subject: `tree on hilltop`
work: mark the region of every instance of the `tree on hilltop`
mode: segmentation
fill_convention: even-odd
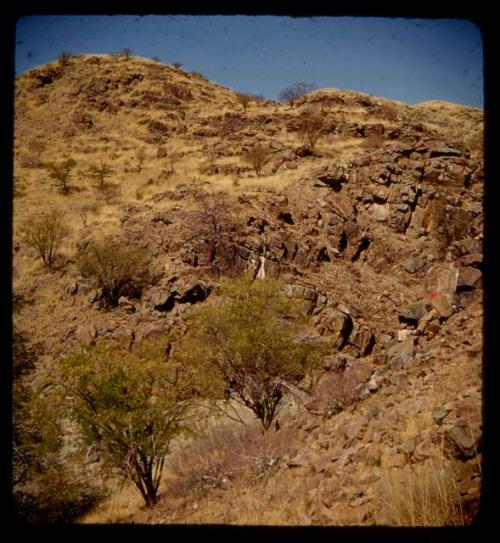
[[[280,101],[290,104],[290,108],[292,108],[297,99],[314,90],[317,88],[315,84],[303,82],[298,82],[292,85],[291,85],[280,92],[278,97]]]

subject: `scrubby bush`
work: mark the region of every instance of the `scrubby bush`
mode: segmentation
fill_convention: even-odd
[[[92,280],[96,288],[102,289],[102,298],[107,305],[116,306],[121,295],[137,296],[147,280],[147,253],[143,248],[111,239],[104,239],[90,242],[80,251],[76,258],[78,267],[82,275]]]
[[[84,348],[70,355],[63,363],[61,383],[74,400],[71,406],[71,414],[80,427],[85,447],[92,446],[99,451],[104,472],[116,474],[134,483],[148,507],[155,504],[165,458],[169,451],[171,440],[186,429],[194,394],[189,372],[172,362],[167,353],[168,339],[136,343],[131,350],[110,342],[98,342],[93,349]]]
[[[57,251],[62,242],[69,235],[69,229],[64,220],[64,215],[58,210],[54,210],[39,217],[33,217],[26,222],[22,228],[22,234],[23,240],[27,245],[35,250],[37,254],[42,260],[45,266],[52,269]]]
[[[258,424],[243,425],[236,423],[219,424],[206,429],[175,452],[169,460],[169,466],[177,476],[169,485],[168,492],[179,495],[187,495],[192,492],[206,494],[215,489],[226,489],[237,481],[247,481],[253,483],[266,482],[276,469],[282,456],[293,438],[292,430],[283,428],[280,432],[270,432],[264,433]]]
[[[196,368],[196,374],[204,377],[200,380],[208,395],[218,399],[231,397],[252,410],[265,429],[269,428],[280,406],[285,390],[283,382],[296,385],[317,361],[321,348],[317,343],[307,342],[299,339],[303,324],[298,317],[298,308],[294,301],[285,295],[282,284],[275,280],[252,280],[246,277],[226,284],[223,288],[220,296],[210,304],[197,310],[192,316],[190,329],[178,351],[178,355],[183,362]]]
[[[299,118],[298,134],[301,141],[309,153],[313,153],[317,142],[324,133],[326,126],[324,118],[318,111],[309,110]]]
[[[249,150],[244,153],[242,159],[247,163],[255,170],[257,176],[260,177],[262,172],[263,167],[269,162],[272,156],[272,151],[265,147],[259,144],[257,144]]]
[[[76,165],[76,161],[70,158],[60,162],[56,163],[51,163],[46,166],[49,168],[49,174],[52,179],[56,182],[56,186],[62,194],[68,194],[70,190],[70,185],[69,183],[72,171]]]
[[[33,138],[28,144],[29,154],[26,154],[23,158],[23,166],[31,168],[39,168],[42,164],[41,157],[46,148],[46,143],[42,139],[38,138]]]
[[[249,103],[254,100],[254,97],[251,95],[243,93],[236,93],[236,98],[238,102],[243,108],[243,109],[246,114],[247,108]]]
[[[180,69],[182,66],[183,65],[182,62],[177,61],[173,61],[175,62],[172,62],[172,66],[176,69]]]

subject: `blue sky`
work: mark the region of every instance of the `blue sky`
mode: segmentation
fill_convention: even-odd
[[[16,38],[16,73],[21,73],[31,68],[57,59],[61,51],[76,54],[109,53],[129,46],[137,56],[150,57],[157,56],[165,63],[181,61],[184,69],[203,73],[208,79],[239,91],[262,95],[275,100],[282,89],[297,81],[313,82],[318,86],[354,90],[411,103],[438,99],[483,108],[483,61],[482,40],[479,28],[469,21],[457,19],[415,19],[360,17],[315,17],[299,18],[268,16],[78,16],[67,16],[35,16],[23,18],[18,22]]]

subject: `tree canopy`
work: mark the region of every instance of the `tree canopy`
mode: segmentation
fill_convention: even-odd
[[[192,317],[191,328],[177,354],[183,362],[195,367],[197,375],[202,375],[206,394],[215,398],[232,397],[253,411],[265,429],[269,428],[279,408],[285,389],[282,383],[297,384],[318,359],[321,349],[318,342],[304,340],[305,324],[298,316],[298,306],[284,292],[282,283],[276,280],[261,280],[253,281],[249,278],[243,278],[225,284],[218,299],[197,310]]]

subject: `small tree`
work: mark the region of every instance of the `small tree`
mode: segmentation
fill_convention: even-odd
[[[127,60],[131,59],[130,58],[133,54],[133,50],[127,47],[121,50],[119,54]]]
[[[46,145],[45,141],[39,138],[33,138],[28,144],[28,148],[30,152],[30,156],[28,158],[28,163],[30,167],[37,168],[41,166],[41,157],[46,148]]]
[[[22,234],[24,242],[36,251],[38,255],[42,260],[45,266],[52,268],[57,250],[64,239],[69,234],[69,230],[65,223],[63,214],[59,210],[55,210],[44,214],[38,218],[33,218],[29,219],[22,229]]]
[[[301,141],[309,152],[313,153],[317,142],[324,132],[326,124],[323,116],[319,112],[313,111],[309,111],[299,119],[298,135]]]
[[[117,304],[121,295],[136,296],[142,287],[146,279],[147,273],[146,258],[147,254],[144,248],[110,239],[105,239],[100,241],[91,241],[77,256],[77,265],[83,276],[90,278],[97,289],[102,289],[102,297],[106,304],[112,306]]]
[[[91,165],[89,173],[98,183],[98,186],[101,191],[105,189],[105,181],[108,176],[114,173],[114,172],[110,166],[101,160],[98,164]]]
[[[248,94],[242,93],[236,93],[236,98],[239,104],[241,104],[245,113],[246,113],[248,105],[254,98],[253,96]]]
[[[59,63],[64,67],[68,65],[71,57],[72,56],[65,51],[62,51],[59,56]]]
[[[182,63],[178,61],[174,61],[172,64],[172,65],[175,69],[179,69],[181,68],[183,64]]]
[[[57,186],[59,190],[62,194],[68,194],[70,190],[69,182],[72,170],[76,165],[76,161],[73,159],[68,159],[58,163],[52,163],[48,165],[50,177],[55,180]]]
[[[102,341],[97,343],[93,349],[83,348],[78,352],[72,354],[64,361],[61,383],[74,398],[70,413],[80,426],[84,445],[97,447],[102,460],[102,467],[105,473],[116,473],[133,482],[148,507],[155,504],[165,458],[169,451],[171,440],[185,429],[193,397],[193,388],[187,371],[176,365],[168,358],[165,341],[143,342],[134,345],[131,350],[116,344]]]
[[[230,396],[253,411],[265,429],[269,428],[280,406],[286,386],[297,384],[317,361],[321,349],[318,344],[298,339],[303,328],[299,320],[290,318],[299,313],[295,302],[284,294],[283,285],[275,280],[252,280],[243,278],[226,285],[219,299],[200,309],[193,315],[190,329],[177,353],[182,361],[193,366],[206,387],[206,394],[218,399]]]
[[[197,201],[197,208],[193,214],[193,219],[189,234],[187,241],[202,241],[208,243],[209,251],[208,260],[210,264],[214,266],[219,276],[221,272],[218,261],[218,257],[224,254],[233,241],[234,221],[225,193],[221,193],[209,194],[202,191]]]
[[[139,173],[142,169],[143,164],[146,158],[146,153],[144,148],[142,147],[141,147],[137,149],[135,154],[137,159],[139,163],[138,170]]]
[[[262,172],[263,167],[268,163],[272,155],[272,151],[265,147],[259,144],[257,144],[249,150],[243,154],[243,160],[251,166],[255,171],[257,176],[260,177]]]
[[[315,89],[316,88],[315,84],[302,82],[297,82],[281,91],[278,97],[280,101],[290,104],[290,108],[292,108],[297,99],[301,97]]]

